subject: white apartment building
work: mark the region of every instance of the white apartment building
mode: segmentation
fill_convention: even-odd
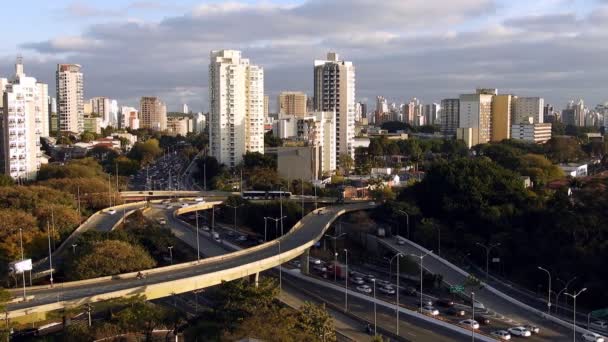
[[[165,131],[167,128],[167,113],[166,106],[159,98],[155,97],[142,97],[140,101],[140,124],[141,128],[146,128],[158,131]]]
[[[355,132],[355,67],[352,62],[340,60],[338,54],[331,52],[327,54],[327,60],[314,60],[314,98],[316,111],[335,112],[336,132],[336,150],[337,158],[342,154],[349,154],[354,160],[354,147],[353,147]]]
[[[129,128],[134,130],[139,129],[140,125],[139,118],[139,114],[137,109],[133,107],[124,106],[120,108],[121,116],[121,121],[120,128],[124,129]]]
[[[511,127],[511,138],[515,140],[521,140],[529,142],[540,143],[544,143],[551,139],[552,135],[552,123],[534,123],[532,119],[530,119],[530,122],[526,123],[513,124]]]
[[[20,57],[16,64],[15,78],[9,82],[3,82],[2,107],[2,144],[1,157],[3,161],[3,172],[14,179],[24,179],[31,180],[35,179],[40,166],[48,161],[42,153],[40,139],[43,135],[43,131],[48,128],[48,85],[37,82],[35,78],[26,76]]]
[[[457,137],[465,142],[468,147],[489,142],[491,137],[491,128],[492,100],[494,95],[478,93],[476,94],[466,94],[460,96],[459,117],[459,124],[457,133]]]
[[[533,123],[544,123],[544,99],[539,97],[514,97],[513,106],[512,122],[515,124],[525,123],[529,123],[529,118],[533,118]]]
[[[197,134],[203,133],[206,129],[207,124],[206,121],[206,116],[201,112],[199,112],[195,114],[193,118],[194,132],[199,133]]]
[[[210,151],[220,164],[224,164],[230,167],[234,167],[242,161],[242,156],[247,152],[255,152],[264,153],[264,68],[249,63],[249,59],[242,58],[240,51],[232,50],[220,50],[210,52],[209,79],[209,99],[210,107],[209,128]]]
[[[316,112],[309,113],[307,117],[297,119],[297,139],[305,141],[310,145],[318,147],[319,159],[319,168],[320,174],[330,175],[336,170],[336,125],[334,112]]]
[[[112,99],[111,101],[110,99],[110,106],[109,117],[108,126],[111,126],[115,128],[118,128],[119,124],[119,118],[120,108],[119,108],[117,100]]]
[[[274,136],[281,139],[286,139],[295,137],[297,133],[297,124],[298,118],[294,115],[281,115],[278,119],[273,122],[272,131]]]
[[[60,131],[65,132],[82,133],[84,130],[84,80],[80,65],[76,64],[58,64],[56,74],[56,84],[59,127]]]

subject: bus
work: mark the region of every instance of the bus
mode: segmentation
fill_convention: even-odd
[[[243,191],[242,197],[245,199],[253,200],[268,199],[272,200],[284,198],[289,199],[292,195],[292,193],[287,191]]]

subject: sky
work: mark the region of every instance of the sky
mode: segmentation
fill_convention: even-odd
[[[56,63],[82,64],[85,77],[85,97],[105,96],[119,100],[119,104],[138,107],[140,96],[158,96],[166,102],[170,111],[178,111],[185,102],[194,111],[208,111],[208,65],[210,50],[235,49],[265,70],[265,93],[271,97],[271,109],[276,108],[276,96],[282,90],[300,90],[312,94],[314,59],[323,59],[328,51],[335,51],[343,58],[353,62],[356,68],[356,98],[374,109],[376,96],[381,95],[398,104],[415,97],[429,103],[471,92],[477,87],[498,88],[500,93],[510,93],[521,96],[540,96],[558,108],[563,108],[570,99],[584,98],[588,107],[608,101],[608,0],[251,0],[247,1],[155,0],[32,0],[28,1],[7,1],[3,4],[2,39],[0,46],[0,77],[13,77],[15,58],[20,55],[24,60],[26,73],[49,85],[49,93],[54,93]]]

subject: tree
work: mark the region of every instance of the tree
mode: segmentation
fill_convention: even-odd
[[[276,164],[276,159],[273,158],[267,155],[262,154],[258,152],[246,152],[243,156],[243,166],[246,170],[250,170],[256,168],[261,168],[276,169],[277,165]]]
[[[69,279],[85,279],[117,274],[152,268],[157,264],[151,257],[142,247],[133,245],[123,241],[111,240],[92,243],[92,249],[85,254],[78,254],[72,261],[68,263],[66,274]]]
[[[150,139],[143,142],[137,142],[129,152],[127,156],[132,159],[139,161],[141,165],[146,166],[160,156],[163,152],[159,144],[159,140],[155,139]]]
[[[388,121],[390,122],[386,122],[382,123],[381,128],[390,132],[388,133],[395,133],[398,131],[409,131],[411,130],[411,126],[406,123],[398,121]]]
[[[350,154],[344,153],[339,155],[339,164],[344,174],[348,176],[350,172],[354,165],[354,161]]]
[[[0,174],[0,187],[9,186],[11,186],[15,184],[13,179],[9,176],[4,174]]]
[[[125,156],[120,156],[114,159],[114,163],[117,167],[118,171],[121,176],[129,176],[135,174],[140,170],[140,166],[138,162],[129,158]]]
[[[275,137],[272,131],[270,131],[265,133],[264,138],[264,145],[268,147],[277,147],[282,146],[283,142],[281,138]]]
[[[278,289],[275,281],[271,278],[264,277],[259,280],[258,287],[242,279],[229,282],[224,282],[220,287],[218,293],[218,298],[221,302],[218,312],[223,316],[225,322],[238,322],[245,318],[256,314],[259,312],[265,312],[273,305],[274,299],[278,294]]]
[[[306,301],[300,308],[297,315],[297,321],[300,329],[321,341],[331,342],[336,341],[336,338],[333,319],[326,309],[324,304],[316,305]]]
[[[86,131],[81,134],[80,139],[83,142],[89,142],[95,140],[97,137],[95,133],[88,131]]]
[[[553,162],[558,163],[565,163],[576,162],[583,156],[583,152],[581,148],[580,144],[577,139],[569,137],[554,137],[545,144],[547,153]]]
[[[525,176],[529,176],[536,185],[544,185],[553,180],[564,177],[562,170],[558,167],[550,162],[548,159],[541,155],[531,154],[527,154],[518,158],[519,170],[520,173]]]

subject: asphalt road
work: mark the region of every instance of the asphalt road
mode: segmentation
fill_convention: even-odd
[[[483,304],[492,311],[504,316],[505,322],[510,318],[514,322],[508,322],[510,326],[529,323],[539,326],[541,330],[540,334],[534,336],[534,340],[543,341],[564,341],[572,338],[572,330],[561,326],[536,315],[491,293],[486,289],[478,289],[474,291],[475,293],[475,299]],[[435,254],[431,254],[423,259],[423,264],[424,268],[435,274],[441,274],[447,283],[455,285],[461,285],[465,283],[466,277],[441,262]],[[394,239],[387,238],[383,240],[390,245],[393,249],[406,255],[411,254],[421,255],[426,253],[411,244],[398,245]],[[419,260],[414,258],[417,262]]]
[[[39,305],[52,303],[58,301],[84,299],[96,295],[114,291],[131,289],[135,291],[153,283],[158,283],[195,276],[238,267],[244,264],[256,262],[276,255],[280,250],[287,251],[298,247],[307,242],[319,237],[322,233],[322,228],[334,219],[336,213],[343,208],[368,208],[368,204],[353,204],[351,205],[339,206],[323,209],[323,214],[318,215],[314,214],[308,215],[304,218],[302,226],[298,229],[278,240],[280,244],[270,244],[266,247],[241,256],[225,260],[221,260],[176,270],[172,270],[160,273],[149,274],[143,279],[124,279],[102,280],[93,284],[70,286],[63,283],[58,283],[52,288],[30,289],[27,294],[35,296],[31,301],[16,303],[7,305],[7,311],[31,308]]]

